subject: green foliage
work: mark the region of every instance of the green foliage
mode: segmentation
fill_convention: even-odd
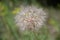
[[[10,0],[6,0],[5,1],[3,0],[3,2],[0,2],[0,40],[53,40],[51,39],[52,36],[50,35],[50,33],[49,33],[49,29],[47,28],[47,26],[42,27],[38,32],[26,31],[20,34],[19,32],[17,32],[18,31],[14,21],[14,18],[13,18],[15,14],[12,13],[16,13],[16,11],[18,11],[19,10],[19,8],[16,9],[16,10],[12,10],[17,7],[14,7],[14,6],[20,5],[21,1],[20,0],[12,0],[10,1]],[[49,24],[51,24],[54,27],[54,29],[56,29],[59,34],[59,35],[56,34],[57,36],[56,40],[60,40],[60,36],[59,35],[60,35],[60,25],[59,25],[60,23],[54,17],[52,17],[49,19]],[[32,3],[35,5],[36,4],[39,5],[36,2],[32,0]],[[53,9],[52,10],[49,10],[52,16],[53,15]],[[10,5],[10,2],[13,3]],[[13,5],[13,6],[10,6]],[[12,1],[12,2],[11,1]],[[19,2],[20,2],[20,3]]]

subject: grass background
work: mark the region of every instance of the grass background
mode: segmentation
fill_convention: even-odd
[[[14,0],[13,1],[7,0],[2,0],[0,3],[0,40],[60,40],[60,8],[59,10],[60,6],[59,5],[57,10],[57,8],[49,7],[45,7],[48,9],[49,17],[47,22],[46,25],[41,28],[38,32],[26,31],[22,33],[19,32],[17,27],[14,22],[14,15],[20,10],[22,9],[19,9],[19,5],[23,2],[27,4],[28,6],[27,2],[28,4],[28,0],[23,1],[21,0],[22,1]],[[42,6],[35,2],[35,0],[33,0],[32,3],[32,4],[36,5],[34,4],[38,5],[42,7]],[[55,32],[52,31],[55,30]]]

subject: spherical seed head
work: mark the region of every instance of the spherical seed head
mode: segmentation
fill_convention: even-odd
[[[43,24],[44,26],[44,22],[45,22],[47,17],[47,13],[45,12],[44,12],[43,8],[39,8],[35,6],[25,6],[27,7],[22,6],[21,9],[21,11],[16,14],[15,19],[16,25],[18,26],[21,31],[30,30],[39,30],[42,26]]]

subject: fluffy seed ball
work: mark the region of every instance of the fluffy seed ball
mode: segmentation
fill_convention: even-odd
[[[26,7],[22,6],[21,7],[21,11],[20,11],[16,14],[15,19],[16,25],[20,28],[18,29],[22,31],[29,30],[39,30],[42,26],[43,24],[44,26],[44,22],[45,22],[47,17],[47,13],[45,12],[44,12],[43,8],[39,8],[34,6],[24,6]]]

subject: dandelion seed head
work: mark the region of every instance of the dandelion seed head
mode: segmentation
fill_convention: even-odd
[[[44,22],[45,22],[47,17],[47,13],[45,12],[44,12],[43,8],[38,8],[34,6],[25,6],[27,7],[21,6],[21,11],[20,12],[16,14],[15,19],[16,24],[19,28],[21,31],[30,30],[39,30],[42,26],[43,24],[44,26]]]

